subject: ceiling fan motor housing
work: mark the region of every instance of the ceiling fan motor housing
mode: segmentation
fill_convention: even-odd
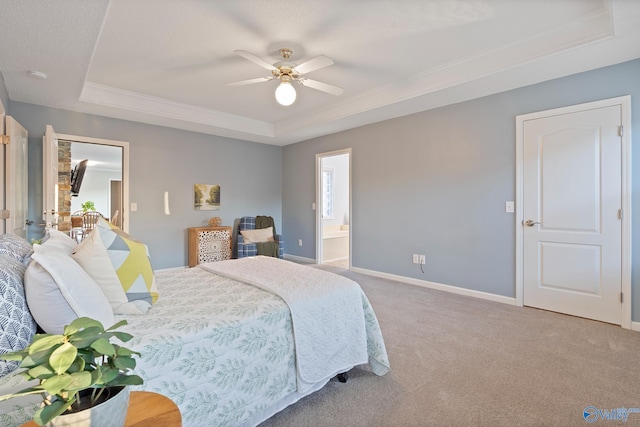
[[[301,75],[295,71],[295,64],[281,62],[273,65],[277,68],[274,70],[272,70],[272,75],[277,78],[279,78],[284,81],[282,77],[287,76],[289,80],[297,80]]]
[[[288,81],[297,80],[301,75],[295,70],[296,64],[291,62],[287,61],[293,53],[293,50],[289,48],[282,48],[278,51],[285,61],[278,62],[274,64],[275,70],[272,70],[272,75],[282,81]]]

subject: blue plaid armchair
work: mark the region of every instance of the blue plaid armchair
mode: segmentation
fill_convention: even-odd
[[[238,225],[237,244],[237,258],[243,258],[257,255],[257,247],[255,243],[244,243],[244,239],[240,232],[242,230],[254,230],[256,227],[256,218],[246,216],[241,218]],[[278,243],[278,257],[282,259],[284,255],[284,246],[282,236],[278,234],[274,236],[274,240]]]

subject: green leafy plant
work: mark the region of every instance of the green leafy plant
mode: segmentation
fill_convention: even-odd
[[[133,355],[141,356],[139,353],[109,342],[114,337],[123,342],[131,341],[132,335],[114,330],[127,324],[126,320],[121,321],[106,330],[98,320],[83,317],[76,319],[65,327],[62,335],[50,334],[37,334],[30,345],[24,350],[1,355],[2,360],[20,360],[20,367],[26,369],[20,374],[28,380],[39,380],[40,384],[9,395],[0,396],[0,401],[19,396],[42,393],[44,397],[44,404],[34,415],[34,421],[42,426],[64,412],[75,412],[92,406],[98,402],[103,392],[108,388],[112,387],[143,384],[142,378],[128,372],[137,366]],[[80,392],[87,389],[92,389],[88,402],[80,402]]]
[[[81,204],[82,211],[84,212],[91,211],[95,211],[95,205],[93,201],[87,201]]]

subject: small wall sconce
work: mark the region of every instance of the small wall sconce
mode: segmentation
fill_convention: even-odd
[[[164,211],[165,215],[170,215],[169,202],[169,195],[168,191],[165,191],[164,194]]]

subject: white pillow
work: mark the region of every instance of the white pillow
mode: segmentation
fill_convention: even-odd
[[[65,326],[75,319],[84,316],[92,318],[101,322],[105,328],[112,326],[115,321],[109,302],[93,279],[68,254],[54,248],[39,245],[34,247],[34,253],[25,273],[25,291],[29,308],[38,325],[47,333],[61,334]]]
[[[67,234],[55,229],[47,229],[43,241],[42,245],[44,246],[53,247],[64,250],[68,255],[74,250],[78,243]]]
[[[100,227],[96,227],[77,247],[72,256],[77,263],[91,276],[102,290],[110,303],[114,313],[119,314],[145,314],[158,298],[158,294],[153,270],[146,245],[123,236],[111,229]]]
[[[267,227],[267,228],[251,230],[241,230],[240,232],[243,238],[245,243],[250,244],[248,243],[274,242],[273,231],[273,227]]]

